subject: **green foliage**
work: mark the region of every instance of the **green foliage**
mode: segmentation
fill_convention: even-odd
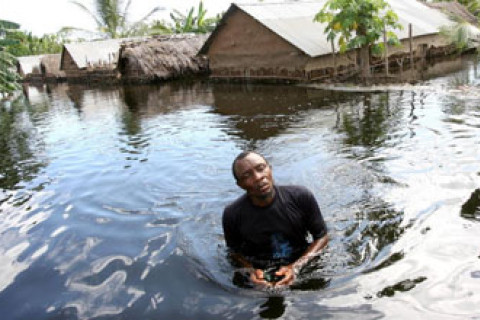
[[[197,33],[204,34],[213,31],[221,18],[221,15],[211,18],[207,18],[207,10],[205,9],[202,1],[200,1],[197,8],[193,7],[189,10],[187,14],[184,14],[175,9],[170,15],[172,23],[166,23],[162,21],[156,21],[152,29],[156,33],[162,34],[165,33]]]
[[[480,12],[480,1],[478,0],[459,0],[461,1],[457,1],[467,7],[468,10],[473,14],[478,17],[478,16]]]
[[[9,43],[5,45],[6,51],[7,51],[15,56],[24,56],[46,54],[60,53],[62,49],[63,45],[66,41],[62,36],[56,35],[45,35],[41,37],[35,36],[30,32],[15,30],[7,32],[7,37],[6,39]]]
[[[384,28],[391,29],[401,29],[402,27],[398,22],[398,17],[385,0],[328,0],[322,9],[315,16],[314,21],[328,24],[326,25],[325,32],[329,41],[337,40],[339,47],[341,53],[351,49],[375,45],[383,36]],[[394,33],[390,31],[387,35],[388,42],[392,44],[399,44],[398,39]],[[381,52],[383,44],[374,48],[374,52]]]
[[[17,29],[21,26],[11,21],[0,20],[0,40],[2,40],[0,43],[0,94],[4,95],[19,89],[18,81],[20,76],[15,72],[16,64],[16,59],[13,55],[6,51],[6,46],[9,45],[16,44],[16,41],[7,38],[7,36],[11,30]]]
[[[10,29],[19,29],[20,27],[20,25],[14,22],[4,20],[0,20],[0,32]]]
[[[154,35],[165,34],[170,34],[174,33],[172,26],[167,22],[163,20],[154,20],[150,28],[150,34]]]
[[[478,17],[480,13],[480,0],[457,0],[457,2],[461,4],[467,8],[472,14]],[[432,2],[451,2],[451,0],[436,0]]]
[[[14,91],[20,88],[18,82],[20,79],[19,75],[15,72],[16,64],[16,58],[8,52],[4,51],[0,51],[0,93],[3,95]]]
[[[457,21],[455,25],[451,26],[445,26],[441,28],[440,33],[448,37],[451,43],[455,45],[456,49],[460,52],[465,50],[472,45],[472,39],[476,39],[476,34],[473,27],[468,22],[464,21]]]
[[[94,37],[105,38],[121,38],[145,35],[149,33],[149,29],[146,24],[146,20],[161,9],[160,7],[156,7],[149,12],[146,16],[134,23],[130,23],[128,19],[130,6],[131,6],[132,0],[128,0],[126,4],[124,0],[94,0],[94,9],[90,9],[78,1],[70,1],[75,5],[90,16],[95,22],[97,26],[96,31],[92,31],[88,30],[70,27],[61,28],[63,32],[84,32],[89,34]]]
[[[465,50],[474,45],[474,41],[471,39],[477,39],[477,35],[476,31],[472,25],[458,16],[450,14],[450,18],[456,23],[451,26],[445,26],[440,29],[440,33],[444,35],[450,39],[451,44],[455,45],[456,49],[460,52]],[[472,14],[478,17],[480,13],[480,0],[458,0],[457,2],[461,4],[467,8]],[[449,1],[441,0],[437,0],[433,2],[451,2]],[[476,45],[478,46],[478,42]]]

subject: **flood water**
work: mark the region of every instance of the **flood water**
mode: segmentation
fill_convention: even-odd
[[[460,70],[421,83],[435,89],[376,93],[352,93],[330,92],[289,85],[218,84],[202,82],[98,88],[63,85],[28,89],[28,97],[0,105],[0,313],[2,319],[359,319],[480,319],[480,95],[459,88],[480,85],[476,62],[467,59]],[[241,288],[233,283],[234,268],[227,262],[221,222],[223,207],[241,194],[230,173],[232,159],[245,148],[263,153],[272,164],[276,183],[306,185],[316,196],[329,229],[331,241],[319,260],[310,265],[291,289],[276,292]]]

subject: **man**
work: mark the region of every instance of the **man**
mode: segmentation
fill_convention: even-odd
[[[238,155],[232,165],[232,171],[237,183],[246,193],[225,208],[222,221],[226,243],[232,258],[243,267],[250,269],[250,279],[254,284],[268,286],[275,285],[280,286],[289,285],[293,283],[299,270],[322,250],[328,243],[327,229],[315,198],[306,188],[297,186],[278,186],[274,184],[271,167],[264,157],[255,152],[247,151]],[[280,279],[273,282],[264,270],[273,265],[279,269],[274,273]],[[309,233],[313,238],[313,242],[309,244],[306,239]]]

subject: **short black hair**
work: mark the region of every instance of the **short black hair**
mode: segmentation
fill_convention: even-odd
[[[269,165],[269,163],[265,158],[265,157],[257,152],[253,151],[244,151],[237,155],[232,164],[232,173],[236,181],[238,181],[238,177],[235,171],[235,166],[238,161],[243,159],[249,155],[250,154],[255,154],[259,156],[264,159],[267,164]]]

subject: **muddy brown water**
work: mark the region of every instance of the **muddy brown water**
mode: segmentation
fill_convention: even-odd
[[[2,319],[309,319],[313,318],[356,319],[480,319],[480,97],[459,92],[426,90],[373,93],[341,93],[285,85],[217,84],[196,82],[189,84],[174,83],[161,85],[94,88],[64,85],[28,88],[28,97],[0,106],[0,312]],[[303,184],[314,192],[330,230],[331,242],[321,257],[306,269],[292,289],[275,292],[240,288],[233,283],[234,268],[227,262],[220,220],[223,207],[242,193],[231,178],[230,165],[236,154],[245,149],[253,149],[265,154],[272,164],[277,184]],[[479,85],[475,62],[468,60],[455,72],[423,82],[422,86],[449,88]]]

